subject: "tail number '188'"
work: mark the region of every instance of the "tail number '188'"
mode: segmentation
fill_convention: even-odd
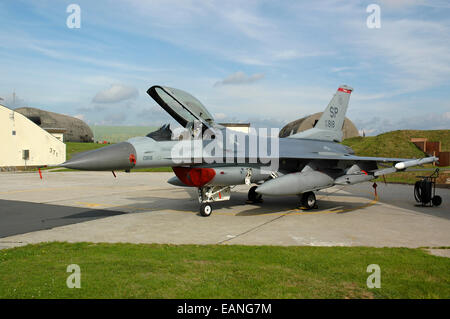
[[[333,120],[326,120],[325,122],[326,126],[330,128],[334,128],[335,126],[335,121]]]

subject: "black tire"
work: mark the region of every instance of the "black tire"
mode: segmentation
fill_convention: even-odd
[[[303,194],[302,195],[301,202],[302,206],[308,209],[311,209],[316,207],[316,198],[314,192],[307,192]]]
[[[200,214],[200,215],[204,217],[208,217],[210,216],[212,212],[212,208],[210,204],[208,203],[204,203],[200,205],[200,210],[199,208]]]
[[[419,202],[423,204],[429,204],[432,199],[432,188],[433,186],[431,181],[424,179],[425,180],[418,181],[415,183],[414,192],[414,196],[417,202]]]
[[[252,202],[257,202],[261,201],[262,197],[262,195],[257,193],[256,190],[258,186],[254,186],[250,188],[248,192],[248,200]]]
[[[422,199],[421,185],[421,181],[417,181],[415,184],[414,189],[414,195],[416,202],[420,203],[421,201],[422,203],[421,197]]]
[[[442,202],[442,198],[438,195],[437,195],[432,198],[432,202],[433,206],[440,206]]]

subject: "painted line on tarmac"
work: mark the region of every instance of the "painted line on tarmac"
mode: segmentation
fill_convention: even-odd
[[[346,209],[336,210],[330,210],[318,212],[313,212],[301,213],[297,212],[302,209],[297,209],[283,213],[270,213],[265,215],[273,215],[278,214],[279,216],[265,222],[261,224],[251,228],[235,236],[223,240],[216,243],[220,245],[222,244],[226,244],[231,241],[248,234],[251,232],[255,231],[268,224],[276,221],[286,216],[293,215],[303,215],[318,214],[341,213],[349,212],[355,210],[365,208],[375,204],[378,200],[377,195],[372,201],[364,205],[356,207]]]
[[[261,224],[251,228],[241,233],[218,242],[219,245],[224,244],[228,242],[236,239],[243,236],[260,228],[264,226],[277,220],[286,216],[286,214],[285,214],[278,216]]]

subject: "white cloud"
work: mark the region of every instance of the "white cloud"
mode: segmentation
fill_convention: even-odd
[[[443,119],[448,120],[446,121],[450,121],[450,112],[445,112],[443,115]],[[449,127],[450,129],[450,126]]]
[[[377,59],[379,64],[386,64],[391,67],[380,68],[380,79],[384,84],[391,85],[393,91],[398,94],[416,91],[438,86],[448,82],[450,75],[450,26],[446,23],[414,19],[393,19],[383,18],[381,29],[358,28],[355,23],[351,23],[353,29],[359,31],[349,40],[350,44],[356,48],[360,54],[368,60]],[[372,73],[376,75],[377,69],[372,68]]]
[[[403,13],[405,9],[412,8],[419,6],[431,7],[436,8],[450,8],[450,5],[447,0],[435,0],[431,1],[427,0],[380,0],[381,6],[391,10],[402,10]]]
[[[136,88],[132,87],[125,86],[120,84],[114,84],[109,88],[105,90],[98,92],[93,99],[92,102],[97,103],[115,103],[127,100],[136,98],[138,96],[138,92]]]
[[[264,74],[260,73],[255,74],[251,75],[247,75],[243,72],[242,71],[238,71],[238,72],[232,74],[228,76],[224,79],[217,82],[216,82],[214,86],[227,85],[247,84],[256,82],[264,78]]]
[[[28,34],[20,32],[12,32],[0,31],[0,47],[9,50],[27,50],[41,54],[41,55],[55,60],[64,61],[76,62],[102,68],[137,72],[141,73],[158,72],[163,72],[168,71],[168,68],[150,68],[142,65],[138,65],[121,61],[114,58],[110,58],[104,53],[115,49],[104,44],[95,43],[95,47],[90,43],[79,44],[64,40],[50,40],[36,39],[32,36]],[[77,55],[72,53],[77,51]],[[96,57],[101,54],[101,58]]]
[[[441,115],[445,111],[450,75],[450,22],[445,18],[448,12],[432,10],[428,7],[449,8],[448,0],[387,0],[380,3],[382,10],[382,28],[375,30],[366,28],[366,3],[362,1],[327,0],[310,2],[306,5],[299,1],[276,2],[253,0],[207,1],[185,0],[145,1],[137,0],[117,1],[111,0],[111,10],[101,10],[106,4],[91,1],[81,5],[91,14],[88,21],[96,27],[89,30],[89,36],[82,35],[85,26],[77,33],[46,33],[41,29],[24,27],[24,22],[4,24],[7,29],[0,32],[0,59],[3,73],[8,74],[0,83],[7,92],[15,88],[26,93],[26,98],[30,105],[46,105],[78,113],[85,113],[87,118],[104,116],[102,111],[114,109],[119,114],[126,103],[145,108],[151,100],[145,93],[136,100],[127,99],[122,103],[106,105],[122,98],[110,89],[97,93],[103,104],[89,105],[95,93],[115,83],[126,83],[144,92],[153,81],[186,90],[199,97],[212,112],[226,112],[228,118],[260,120],[267,117],[286,122],[324,109],[339,84],[347,83],[355,88],[348,113],[355,118],[379,116],[396,124],[404,114],[423,114],[422,107]],[[58,9],[46,2],[38,2],[32,7],[41,6],[40,15],[45,14],[42,26],[48,30],[48,20],[59,24]],[[149,58],[161,47],[168,52],[167,56]],[[135,114],[128,117],[127,122],[144,119]],[[131,43],[137,50],[129,50],[125,43]],[[241,69],[246,71],[234,74],[224,76]],[[217,89],[210,89],[215,82]],[[153,118],[151,113],[146,121]]]
[[[203,1],[177,0],[153,1],[127,0],[127,11],[131,6],[133,21],[129,21],[123,15],[102,21],[110,26],[110,21],[122,20],[122,23],[115,23],[115,27],[152,38],[156,38],[182,48],[207,53],[215,57],[248,65],[272,65],[294,59],[330,54],[330,50],[324,50],[321,41],[317,41],[313,47],[309,38],[307,42],[299,32],[298,23],[290,11],[291,4],[285,4],[277,7],[283,12],[283,18],[273,15],[267,14],[265,4],[261,1],[241,1],[237,0],[221,1],[217,0]]]
[[[339,72],[346,71],[354,69],[354,67],[349,67],[343,66],[345,67],[333,67],[331,70],[331,72],[336,73],[334,72]]]
[[[323,111],[337,89],[337,85],[333,88],[323,88],[304,85],[299,85],[287,87],[274,86],[264,82],[258,82],[253,85],[223,85],[218,87],[214,90],[210,90],[199,99],[213,114],[223,112],[226,110],[227,120],[232,121],[238,120],[242,121],[262,119],[266,118],[271,119],[285,123],[312,113]],[[194,96],[200,97],[196,91],[191,91]]]
[[[75,114],[77,115],[74,115],[72,116],[78,119],[83,120],[85,119],[85,115],[83,114]]]

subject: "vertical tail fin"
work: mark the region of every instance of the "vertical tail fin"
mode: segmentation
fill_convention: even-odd
[[[343,138],[343,133],[342,131],[346,113],[348,106],[350,95],[353,90],[351,87],[345,85],[341,85],[336,92],[320,118],[314,127],[305,131],[289,136],[289,138],[305,138],[341,142]]]

